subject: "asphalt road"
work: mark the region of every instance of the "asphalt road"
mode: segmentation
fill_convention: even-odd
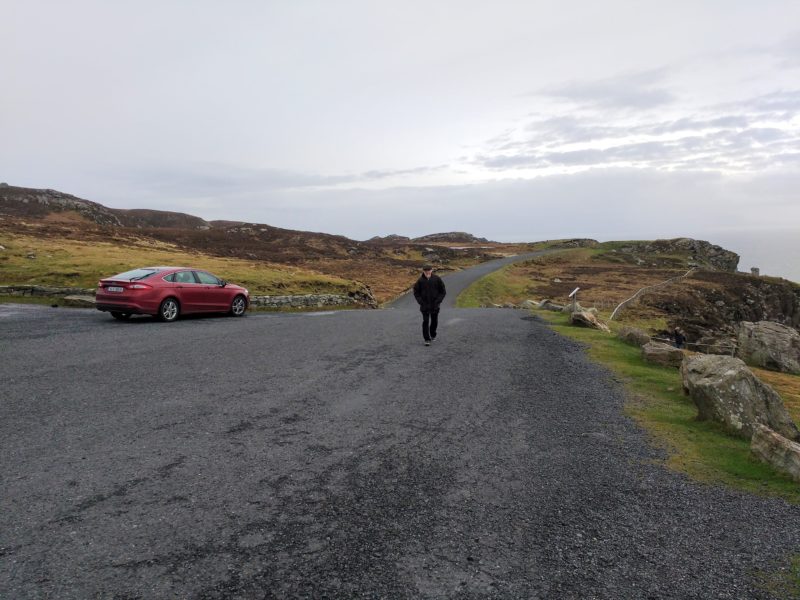
[[[443,308],[438,339],[431,348],[422,346],[419,314],[406,298],[388,310],[301,314],[255,314],[242,318],[193,318],[166,325],[143,317],[120,323],[96,311],[0,305],[0,510],[0,598],[664,598],[761,598],[754,573],[781,566],[800,548],[799,507],[692,482],[661,467],[644,433],[622,414],[623,393],[606,372],[588,362],[580,348],[519,310]],[[450,301],[475,273],[447,278]]]

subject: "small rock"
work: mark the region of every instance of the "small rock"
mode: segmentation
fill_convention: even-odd
[[[548,299],[544,299],[538,304],[538,308],[558,312],[562,311],[565,307],[563,305],[557,304]]]
[[[29,259],[36,259],[36,253],[34,252],[30,252],[26,254],[26,258]]]

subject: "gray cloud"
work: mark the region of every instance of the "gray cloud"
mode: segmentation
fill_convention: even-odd
[[[792,68],[800,67],[800,30],[792,35],[787,37],[773,48],[772,53],[778,57],[783,67]]]
[[[664,88],[656,87],[655,84],[661,81],[666,73],[666,69],[657,69],[623,76],[587,82],[572,82],[559,86],[545,89],[538,93],[542,95],[569,100],[582,105],[602,107],[646,109],[671,103],[675,100],[675,96]]]
[[[670,169],[690,168],[708,170],[754,171],[793,163],[792,151],[800,142],[800,128],[785,121],[787,113],[800,108],[800,91],[791,90],[770,93],[743,101],[699,109],[696,115],[676,119],[647,121],[654,114],[645,110],[633,119],[621,117],[618,124],[609,124],[609,112],[585,111],[571,115],[559,115],[527,122],[519,128],[517,134],[508,131],[496,146],[490,144],[473,158],[472,162],[492,171],[507,171],[553,167],[592,167],[629,165]],[[767,126],[763,123],[777,123],[781,125]]]

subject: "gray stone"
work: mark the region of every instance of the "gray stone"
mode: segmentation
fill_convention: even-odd
[[[95,308],[95,298],[91,296],[79,295],[70,295],[64,297],[62,301],[64,306],[80,308]]]
[[[756,425],[751,442],[751,451],[758,459],[772,466],[777,470],[790,476],[794,480],[800,483],[800,444],[792,441],[763,425]]]
[[[742,360],[731,356],[715,355],[695,355],[684,359],[681,370],[684,391],[689,394],[698,409],[700,420],[713,420],[724,424],[735,434],[748,440],[752,438],[756,425],[765,425],[789,439],[796,441],[800,440],[800,432],[789,415],[780,396],[769,386],[759,380]]]
[[[7,248],[1,245],[0,246],[0,251],[5,251],[6,249]]]
[[[557,312],[561,312],[565,306],[555,303],[548,299],[543,299],[538,305],[539,309],[549,310]]]
[[[594,314],[584,311],[572,312],[569,319],[573,325],[583,326],[600,330],[609,333],[611,332],[607,325],[598,319]]]
[[[742,322],[737,325],[738,356],[751,365],[787,373],[800,374],[800,334],[795,329],[781,324],[768,321]]]
[[[571,301],[562,308],[562,312],[569,312],[567,313],[576,312],[583,312],[587,310],[578,303],[576,303],[574,309]]]
[[[733,355],[736,348],[736,342],[734,338],[721,334],[709,334],[701,337],[694,342],[688,343],[691,349],[705,354],[724,355]]]
[[[683,351],[679,349],[664,343],[650,341],[642,346],[642,356],[645,361],[655,364],[667,367],[680,368],[684,357]]]
[[[525,309],[533,309],[533,308],[537,307],[537,303],[535,301],[528,299],[520,303],[519,307]]]
[[[617,331],[617,337],[629,344],[641,347],[651,341],[651,337],[644,331],[634,327],[624,326]]]

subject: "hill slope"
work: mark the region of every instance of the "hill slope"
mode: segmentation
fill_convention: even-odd
[[[457,268],[477,263],[503,253],[518,252],[518,246],[498,244],[453,249],[447,248],[447,242],[437,243],[432,238],[448,239],[452,234],[427,235],[423,243],[401,237],[363,242],[337,235],[284,229],[263,224],[232,221],[208,221],[186,213],[140,209],[115,209],[55,190],[26,188],[0,185],[0,232],[7,243],[12,243],[11,236],[23,236],[27,239],[66,240],[108,243],[123,247],[161,246],[165,244],[174,249],[203,256],[232,258],[322,274],[370,287],[379,301],[385,301],[408,289],[423,261],[433,262],[441,269]],[[468,234],[459,234],[459,241],[481,240]]]

